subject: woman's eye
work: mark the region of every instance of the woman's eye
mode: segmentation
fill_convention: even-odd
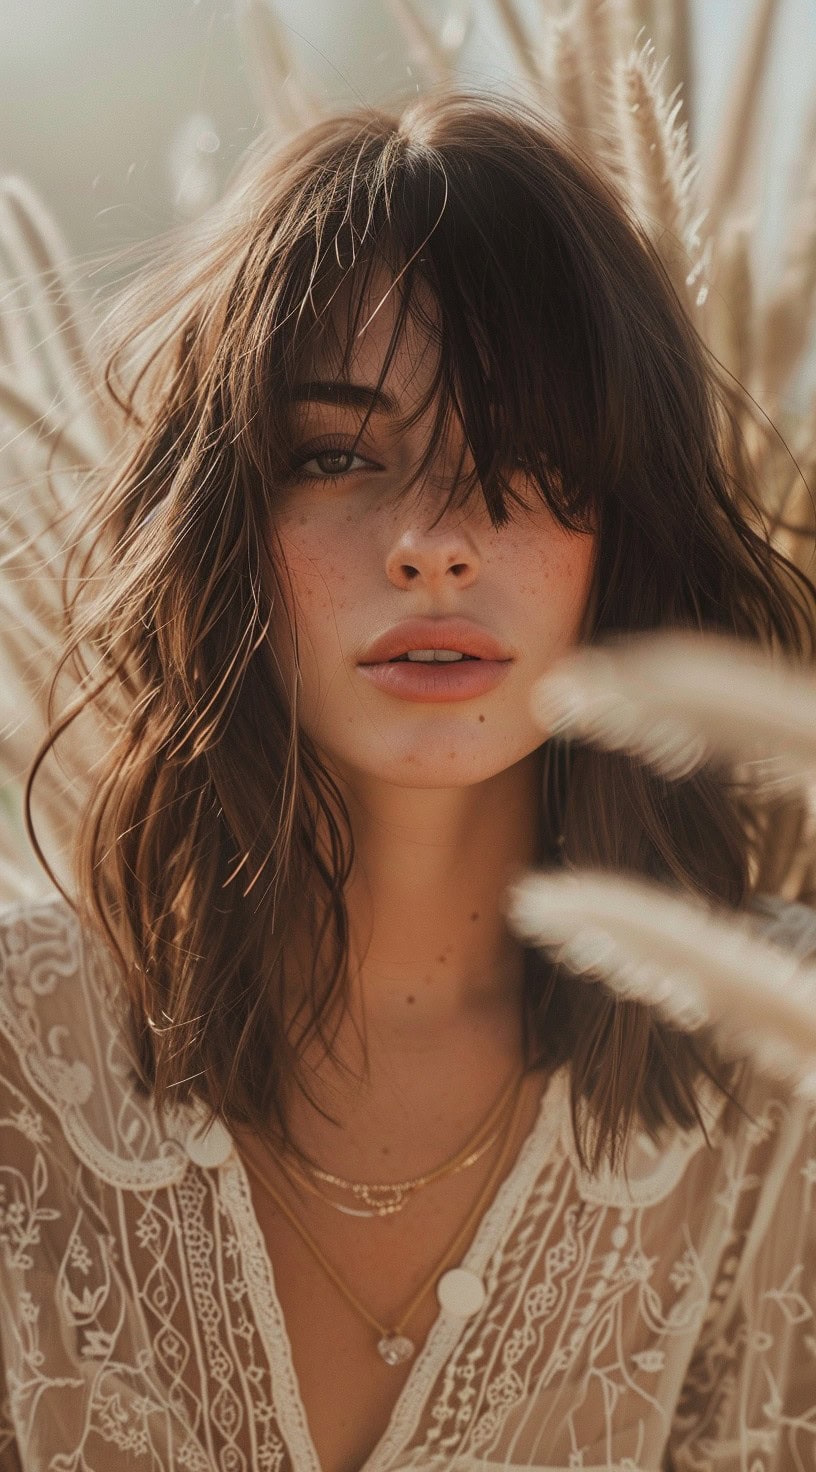
[[[355,466],[351,462],[358,461],[364,466],[370,463],[354,452],[337,446],[305,455],[295,462],[292,474],[301,476],[306,479],[336,480],[361,467]],[[305,469],[310,465],[317,465],[317,472]]]

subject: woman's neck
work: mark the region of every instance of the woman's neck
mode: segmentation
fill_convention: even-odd
[[[537,752],[477,786],[427,790],[381,783],[346,784],[355,845],[355,867],[346,891],[352,945],[353,1007],[364,1013],[371,1038],[422,1046],[462,1028],[495,1027],[519,1017],[523,952],[506,927],[502,900],[507,885],[536,859],[537,825],[541,802],[539,757]]]

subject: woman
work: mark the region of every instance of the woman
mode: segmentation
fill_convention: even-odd
[[[325,121],[274,152],[258,144],[223,204],[137,288],[138,317],[112,356],[106,382],[123,415],[122,458],[88,505],[95,560],[80,568],[82,615],[65,658],[93,644],[98,666],[83,698],[107,712],[109,738],[74,845],[76,896],[4,913],[4,1352],[8,1390],[3,1467],[398,1468],[757,1466],[805,1465],[814,1451],[813,1238],[806,1221],[814,1132],[795,1100],[772,1098],[744,1068],[727,1068],[708,1040],[680,1034],[521,945],[503,918],[507,884],[533,864],[626,868],[736,907],[751,904],[751,813],[709,771],[672,786],[621,757],[550,742],[529,715],[532,685],[569,647],[612,631],[676,626],[715,629],[803,654],[815,589],[759,533],[728,396],[651,249],[610,188],[526,106],[464,94],[422,98],[398,117],[367,109]],[[800,949],[815,945],[808,911],[800,912]]]

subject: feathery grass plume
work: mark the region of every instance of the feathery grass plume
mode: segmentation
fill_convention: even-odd
[[[692,52],[691,45],[691,9],[689,0],[631,0],[629,6],[633,19],[632,33],[640,31],[653,42],[657,55],[667,61],[663,87],[668,96],[681,86],[685,112],[689,130],[689,145],[692,146],[694,111]]]
[[[464,42],[466,31],[456,36],[455,45],[446,44],[443,38],[445,29],[440,35],[421,13],[415,0],[386,0],[388,8],[405,36],[413,62],[435,83],[450,81],[454,71],[456,55]]]
[[[17,390],[41,400],[43,409],[57,399],[60,414],[72,420],[74,433],[84,438],[89,463],[104,450],[106,440],[99,438],[97,417],[103,413],[101,401],[88,402],[96,361],[91,330],[66,267],[69,252],[57,226],[26,181],[12,175],[0,178],[0,278],[4,311],[0,315],[0,359]]]
[[[804,964],[798,955],[762,938],[758,928],[741,915],[670,893],[666,888],[639,880],[586,870],[579,873],[531,874],[509,887],[507,917],[511,926],[521,938],[542,948],[556,948],[558,960],[574,973],[601,980],[619,996],[650,1005],[663,1020],[685,1033],[708,1028],[724,1056],[750,1060],[757,1069],[781,1081],[795,1093],[816,1102],[816,966]]]
[[[752,392],[755,363],[755,289],[750,247],[756,231],[756,216],[731,216],[723,224],[713,246],[710,289],[705,308],[704,325],[707,344],[731,374]]]
[[[678,121],[682,105],[678,88],[667,97],[662,88],[666,62],[657,63],[653,42],[639,38],[627,59],[616,64],[620,140],[631,202],[645,230],[654,242],[680,294],[696,285],[696,305],[704,303],[708,285],[698,282],[702,241],[699,234],[703,216],[692,219],[693,187],[700,165],[690,156],[687,145],[687,123]]]
[[[0,795],[4,799],[0,835],[0,902],[45,895],[53,889],[27,842],[22,815],[22,780],[48,721],[47,679],[63,637],[62,575],[83,475],[103,461],[111,443],[112,419],[89,389],[96,371],[94,336],[66,264],[68,251],[55,223],[27,185],[13,177],[0,182],[0,296],[4,303],[0,349],[0,619],[3,632],[3,719],[0,725]],[[79,796],[87,785],[96,728],[95,717],[69,736],[58,761],[44,764],[37,805],[39,827],[64,877],[70,872],[59,860],[74,827]]]
[[[577,146],[585,147],[588,140],[590,122],[582,79],[582,64],[572,14],[554,18],[548,26],[545,44],[546,65],[552,99],[555,103],[562,128]]]
[[[617,104],[615,94],[614,69],[617,60],[631,42],[631,34],[622,0],[575,0],[573,14],[580,60],[579,82],[583,93],[583,108],[588,120],[588,133],[583,142],[598,163],[614,172],[618,158],[619,147],[616,135]]]
[[[816,772],[816,676],[726,636],[668,631],[581,648],[563,658],[534,688],[531,711],[543,730],[631,754],[671,779],[681,780],[715,757],[737,763],[736,780],[748,782],[755,796],[774,796],[803,789],[809,794]]]
[[[21,438],[34,431],[40,444],[52,447],[55,454],[75,460],[82,457],[83,441],[72,429],[47,410],[41,410],[42,400],[36,400],[15,385],[9,372],[0,370],[0,436],[19,434]],[[10,440],[0,447],[0,456],[12,449],[14,441]]]
[[[758,180],[761,176],[757,143],[757,124],[763,81],[767,74],[773,28],[780,0],[757,0],[750,26],[737,60],[722,125],[713,151],[708,155],[709,163],[700,183],[701,201],[707,210],[709,231],[716,235],[723,219],[742,198],[748,178],[753,181],[748,203],[753,204]]]
[[[291,54],[282,25],[269,0],[236,0],[236,17],[253,85],[269,129],[284,136],[317,121],[323,114],[323,109],[306,81],[303,68],[298,66]]]
[[[812,339],[816,308],[816,156],[811,152],[800,195],[796,196],[783,256],[782,272],[762,314],[757,367],[763,394],[778,396],[786,389]]]
[[[5,304],[0,315],[0,477],[5,513],[0,528],[0,565],[8,566],[11,553],[33,543],[46,512],[70,514],[77,498],[73,480],[65,496],[58,476],[45,470],[88,469],[103,462],[111,445],[114,428],[113,415],[96,391],[99,369],[90,316],[78,296],[67,262],[69,254],[58,227],[33,191],[20,179],[9,177],[0,180],[0,299]],[[32,493],[36,488],[50,504],[40,506]]]

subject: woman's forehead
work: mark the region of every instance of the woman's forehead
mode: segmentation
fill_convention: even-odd
[[[413,287],[410,308],[403,318],[392,352],[391,347],[400,314],[400,294],[393,278],[379,272],[362,295],[354,291],[354,283],[345,284],[320,316],[319,332],[302,362],[299,376],[322,382],[341,380],[374,388],[378,384],[385,368],[383,385],[401,408],[408,409],[426,393],[436,371],[440,351],[438,338],[426,324],[428,316],[438,329],[439,309],[429,289],[417,281]],[[423,320],[418,320],[416,306],[421,308]]]

